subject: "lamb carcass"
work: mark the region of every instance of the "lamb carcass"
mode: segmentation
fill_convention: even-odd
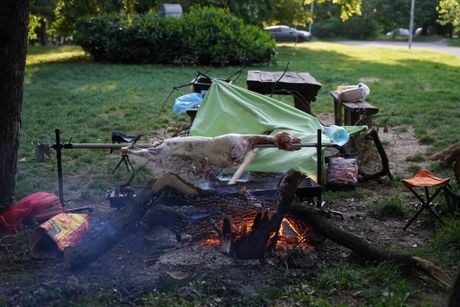
[[[209,177],[215,168],[226,168],[235,166],[243,162],[245,155],[258,144],[272,144],[279,149],[291,151],[300,149],[300,139],[287,132],[280,132],[274,135],[252,135],[230,134],[214,137],[203,137],[199,136],[170,138],[160,142],[156,142],[146,149],[139,149],[135,148],[131,145],[121,149],[121,154],[131,154],[142,157],[154,162],[152,170],[154,176],[160,176],[165,173],[173,173],[187,178],[199,176],[205,179]]]

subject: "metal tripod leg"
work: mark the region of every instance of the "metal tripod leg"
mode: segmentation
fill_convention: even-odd
[[[405,226],[403,229],[406,230],[412,223],[425,209],[427,210],[429,215],[430,222],[435,228],[435,218],[439,221],[442,226],[444,224],[443,223],[441,219],[431,206],[432,206],[432,202],[434,199],[442,189],[443,188],[438,188],[430,197],[428,187],[424,187],[425,193],[425,199],[422,198],[413,188],[409,188],[409,189],[413,194],[420,202],[421,207],[414,216]]]
[[[122,163],[124,163],[127,170],[129,172],[131,167],[132,172],[133,170],[134,172],[134,168],[130,160],[128,155],[124,154],[122,154],[121,158],[117,165],[115,167],[112,172],[112,174],[120,167]]]

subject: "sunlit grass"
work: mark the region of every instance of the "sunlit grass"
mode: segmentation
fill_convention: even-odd
[[[84,51],[80,47],[76,46],[58,46],[36,47],[32,46],[28,48],[28,55],[26,61],[26,65],[31,65],[43,63],[56,62],[61,61],[76,60],[85,56]]]

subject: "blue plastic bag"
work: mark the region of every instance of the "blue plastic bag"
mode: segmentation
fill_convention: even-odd
[[[200,104],[203,99],[203,97],[201,93],[191,93],[179,97],[176,99],[173,105],[173,111],[174,115],[178,116],[185,113],[186,111],[190,109],[194,109],[198,108]]]
[[[342,127],[334,125],[331,125],[331,126],[323,128],[322,134],[326,135],[331,141],[333,143],[337,145],[342,146],[346,144],[348,142],[349,138],[349,133]]]

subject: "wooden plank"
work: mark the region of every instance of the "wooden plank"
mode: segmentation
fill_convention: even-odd
[[[314,101],[318,92],[322,85],[313,77],[307,73],[288,72],[274,71],[276,72],[268,71],[258,71],[250,70],[247,74],[247,85],[248,89],[262,94],[268,94],[272,93],[289,95],[293,92],[299,92],[308,101]],[[275,89],[272,88],[276,85]]]
[[[362,114],[371,115],[378,113],[379,109],[376,107],[367,102],[363,101],[364,102],[342,102],[342,104],[344,108],[349,110],[352,112],[358,112]]]

